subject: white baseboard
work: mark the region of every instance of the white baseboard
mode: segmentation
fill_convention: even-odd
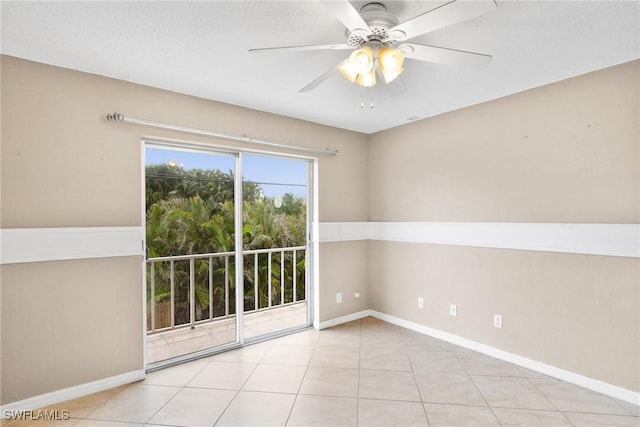
[[[358,312],[336,318],[325,321],[319,322],[317,329],[321,330],[324,329],[353,321],[372,316],[374,312],[371,310],[365,310]]]
[[[145,379],[145,370],[141,369],[99,380],[43,394],[22,400],[3,405],[0,409],[0,413],[4,413],[4,411],[19,411],[39,409],[84,396],[141,380]]]
[[[395,325],[417,332],[466,348],[509,362],[514,364],[585,388],[603,394],[640,406],[640,393],[610,384],[521,356],[445,332],[370,309],[326,321],[320,323],[320,329],[323,329],[371,316]]]

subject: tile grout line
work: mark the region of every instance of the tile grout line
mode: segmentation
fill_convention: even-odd
[[[500,426],[503,426],[503,423],[495,412],[493,407],[489,403],[485,396],[479,388],[469,371],[463,362],[461,356],[457,353],[455,353],[456,358],[462,367],[469,379],[470,379],[476,390],[478,392]]]
[[[536,391],[538,391],[555,409],[556,407],[556,412],[560,413],[563,417],[570,425],[575,426],[575,425],[561,410],[547,395],[547,394],[542,391],[530,378],[526,377],[525,378],[528,383],[532,385]]]
[[[356,418],[355,423],[356,427],[359,427],[360,409],[360,394],[361,372],[361,363],[362,351],[361,353],[362,347],[362,319],[358,319],[358,339],[359,343],[358,350],[358,370],[357,368],[358,376],[356,392]]]
[[[289,422],[299,395],[302,386],[309,370],[310,365],[312,357],[316,347],[317,340],[313,347],[313,350],[310,355],[305,368],[305,371],[302,377],[299,385],[294,397],[294,399],[288,413],[284,426],[286,427]]]
[[[98,409],[103,406],[130,387],[133,385],[131,384],[127,384],[124,388],[117,393],[110,397],[87,413],[84,417],[79,420],[87,420],[92,419],[88,417]]]
[[[228,390],[230,391],[234,391],[235,393],[221,412],[212,425],[215,427],[220,420],[224,415],[228,409],[235,400],[246,383],[256,370],[262,360],[267,353],[268,349],[260,358],[256,364],[251,372],[237,390]]]
[[[414,369],[414,364],[408,354],[405,337],[401,329],[401,333],[403,342],[403,346],[409,360],[409,363],[415,384],[418,391],[418,395],[420,398],[423,411],[428,426],[432,425],[431,424],[428,413],[426,409],[424,398],[420,389],[416,376],[416,372]]]
[[[175,399],[178,394],[180,394],[185,387],[181,386],[177,392],[169,399],[144,422],[143,421],[143,426],[149,423],[153,417],[154,417],[174,399]]]

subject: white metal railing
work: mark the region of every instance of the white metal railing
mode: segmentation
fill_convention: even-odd
[[[229,292],[234,287],[232,275],[233,270],[230,266],[236,256],[235,252],[223,252],[201,254],[148,258],[147,263],[147,289],[148,293],[147,316],[147,333],[151,334],[181,327],[193,327],[197,324],[235,317],[235,304],[229,304],[236,297]],[[301,302],[307,298],[304,280],[300,283],[297,267],[299,253],[304,260],[305,245],[296,247],[249,250],[243,251],[243,256],[253,256],[253,264],[245,262],[245,278],[253,278],[253,308],[247,308],[247,285],[245,282],[244,303],[245,313],[259,311]],[[188,290],[186,301],[177,295],[178,287],[186,288],[176,282],[176,274],[181,273],[184,278],[181,282],[186,282],[186,268],[176,269],[176,263],[188,261]],[[223,270],[216,275],[222,276],[223,284],[216,288],[223,291],[223,310],[220,314],[215,312],[214,303],[219,303],[214,297],[216,287],[214,283],[216,267]],[[197,298],[198,282],[206,275],[206,287],[200,286],[200,291],[205,290],[208,297],[207,305],[208,315],[203,316],[201,298]],[[175,320],[178,316],[176,306],[178,302],[182,305],[188,304],[188,318]],[[263,282],[266,277],[266,304],[260,306],[261,275]],[[274,255],[279,256],[279,276],[274,274]],[[274,301],[274,279],[277,279],[277,288],[280,297],[278,301]],[[202,272],[202,264],[196,265],[197,260],[207,264],[206,272]],[[159,288],[165,293],[161,299],[158,292]],[[285,290],[291,290],[291,296],[287,298]],[[166,320],[158,326],[158,317]],[[266,262],[261,262],[261,256],[266,254]],[[304,297],[298,299],[299,290]],[[197,317],[197,307],[201,311]],[[162,283],[158,284],[159,276]]]

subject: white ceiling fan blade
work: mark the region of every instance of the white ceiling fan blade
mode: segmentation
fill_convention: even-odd
[[[371,34],[371,30],[367,24],[357,11],[348,0],[321,0],[322,5],[332,13],[344,26],[357,35],[364,36]]]
[[[295,51],[301,51],[324,50],[340,50],[353,49],[353,47],[347,44],[329,44],[327,45],[311,45],[279,47],[275,47],[259,48],[249,49],[248,52],[252,54],[261,53],[283,53]]]
[[[461,22],[472,19],[494,10],[497,6],[494,0],[454,0],[437,8],[399,24],[389,30],[389,34],[394,38],[398,40],[405,40]]]
[[[397,46],[405,55],[405,57],[422,61],[448,65],[454,65],[479,69],[488,65],[492,60],[492,56],[478,53],[439,47],[411,43]]]
[[[330,69],[321,75],[303,88],[299,90],[299,93],[302,93],[311,91],[331,77],[338,69],[343,63],[348,62],[346,60],[341,62],[341,63]]]

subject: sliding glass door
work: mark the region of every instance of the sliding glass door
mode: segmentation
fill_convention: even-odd
[[[146,264],[147,335],[146,346],[146,362],[150,364],[209,348],[235,342],[237,337],[234,269],[236,257],[234,240],[235,190],[234,186],[236,157],[232,154],[199,151],[147,144],[145,151],[145,194],[147,259]]]
[[[243,214],[244,310],[244,338],[248,339],[309,324],[308,293],[306,272],[307,254],[309,188],[307,181],[309,162],[304,160],[251,154],[243,154],[243,190],[253,200],[245,199]]]
[[[241,344],[246,340],[259,339],[267,335],[288,331],[309,325],[307,264],[308,208],[309,193],[307,160],[209,150],[149,142],[145,146],[145,211],[147,256],[145,286],[147,315],[146,326],[146,360],[149,365],[171,362]]]

